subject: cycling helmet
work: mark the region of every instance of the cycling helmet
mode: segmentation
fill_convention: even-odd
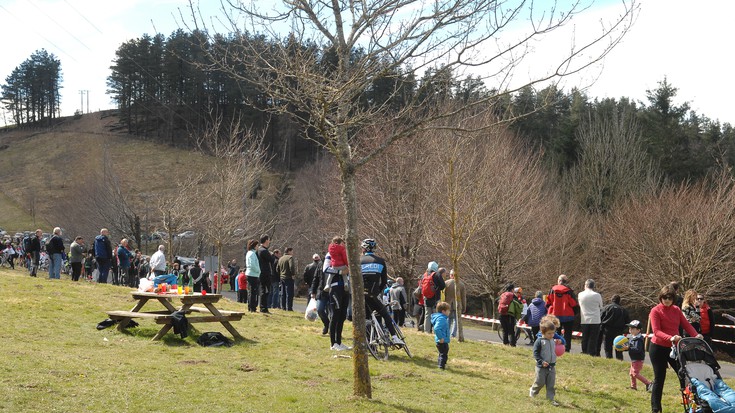
[[[377,245],[375,240],[373,239],[366,239],[362,241],[361,246],[365,251],[371,252],[375,249],[376,245]]]

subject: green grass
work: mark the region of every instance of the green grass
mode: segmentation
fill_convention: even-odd
[[[159,327],[149,320],[140,321],[141,326],[123,334],[112,328],[98,332],[94,326],[105,318],[104,310],[127,310],[134,305],[127,288],[29,277],[25,271],[0,269],[0,307],[2,313],[0,335],[5,360],[0,365],[0,411],[15,412],[320,412],[430,412],[559,411],[542,398],[530,399],[527,394],[535,373],[529,347],[509,348],[482,342],[451,343],[447,372],[435,367],[436,351],[432,336],[406,331],[415,358],[409,359],[403,352],[392,352],[388,362],[370,361],[373,390],[372,401],[352,397],[352,360],[329,350],[329,338],[320,336],[320,324],[305,321],[302,314],[276,311],[271,316],[247,313],[241,321],[232,323],[246,339],[229,348],[202,348],[194,342],[202,331],[219,331],[230,336],[219,324],[195,324],[199,331],[183,340],[170,333],[160,342],[151,341]],[[557,398],[565,411],[648,411],[649,399],[645,391],[628,391],[628,363],[571,354],[558,359]],[[670,371],[664,395],[665,412],[680,409],[675,377]],[[225,300],[219,308],[244,311],[243,305]],[[347,323],[344,338],[351,337],[352,329]],[[651,369],[645,368],[644,375],[652,377]]]

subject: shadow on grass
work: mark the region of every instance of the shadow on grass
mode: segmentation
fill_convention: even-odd
[[[395,403],[388,403],[378,400],[372,400],[369,402],[377,406],[380,405],[387,407],[390,407],[398,411],[409,413],[427,413],[432,410],[428,410],[408,407]]]
[[[439,372],[437,361],[415,356],[413,358],[409,358],[402,349],[399,353],[395,353],[400,350],[392,350],[387,361],[378,361],[371,357],[370,363],[402,363],[422,367]],[[472,378],[486,380],[491,378],[491,376],[469,371],[451,366],[451,358],[446,368],[447,373],[460,375]]]
[[[160,342],[169,346],[190,346],[195,345],[200,336],[204,333],[190,326],[188,337],[194,342],[190,342],[181,338],[179,334],[174,334],[172,329],[161,338]],[[147,327],[136,327],[123,330],[121,334],[133,337],[145,338],[149,340],[152,340],[159,330]],[[258,343],[258,341],[245,338],[233,338],[229,336],[229,333],[222,333],[236,345],[253,345]]]

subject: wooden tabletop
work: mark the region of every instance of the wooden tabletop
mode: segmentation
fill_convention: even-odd
[[[139,300],[144,298],[149,299],[153,298],[158,299],[175,298],[181,300],[182,303],[187,304],[217,303],[223,296],[220,294],[209,294],[203,295],[200,293],[195,293],[187,295],[171,294],[161,294],[149,292],[132,291],[131,294],[135,300]]]

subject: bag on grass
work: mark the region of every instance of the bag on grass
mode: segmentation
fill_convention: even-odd
[[[315,299],[311,298],[306,308],[305,312],[305,316],[306,320],[314,322],[318,317],[317,307],[317,303]]]
[[[232,342],[220,332],[205,332],[198,338],[197,343],[202,346],[219,346],[230,347],[232,346]]]

